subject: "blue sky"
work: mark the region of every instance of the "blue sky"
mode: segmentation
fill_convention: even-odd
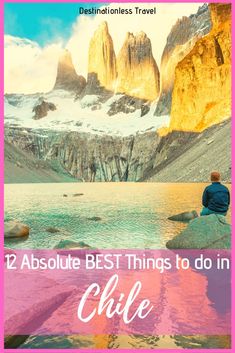
[[[99,4],[89,3],[5,3],[4,29],[6,34],[30,39],[36,41],[41,45],[47,44],[57,39],[57,38],[67,40],[71,34],[73,24],[78,16],[78,9],[80,6],[88,8]],[[105,4],[104,3],[99,5],[101,6]]]

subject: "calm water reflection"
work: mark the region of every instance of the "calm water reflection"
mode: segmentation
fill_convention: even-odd
[[[27,224],[31,227],[30,237],[24,242],[13,244],[12,242],[6,244],[7,246],[25,248],[53,248],[62,238],[76,241],[84,241],[93,247],[104,248],[164,248],[166,241],[178,233],[186,225],[166,220],[171,215],[195,209],[199,212],[201,207],[201,194],[206,184],[173,184],[151,183],[79,183],[73,184],[13,184],[5,186],[5,219],[17,219]],[[60,229],[60,233],[50,234],[45,230],[49,227],[55,227]],[[87,220],[92,217],[100,217],[101,221]],[[81,192],[82,196],[73,196]]]
[[[165,242],[177,234],[186,226],[182,223],[172,222],[166,219],[171,215],[194,209],[199,212],[201,208],[201,195],[206,184],[171,184],[149,183],[70,183],[68,184],[14,184],[5,186],[5,220],[17,219],[29,225],[31,229],[30,237],[22,242],[13,242],[6,241],[6,246],[16,248],[52,248],[62,239],[85,242],[93,247],[102,248],[154,248],[158,249],[165,248]],[[63,337],[29,337],[20,348],[60,348],[79,347],[102,348],[199,348],[205,347],[228,348],[230,344],[230,337],[202,336],[161,336],[157,337],[147,336],[89,336],[83,337],[78,335]],[[60,232],[52,234],[45,230],[49,227],[57,227]],[[87,219],[93,217],[100,217],[98,221]],[[226,219],[230,221],[230,212]],[[79,196],[73,195],[79,193],[84,194]]]

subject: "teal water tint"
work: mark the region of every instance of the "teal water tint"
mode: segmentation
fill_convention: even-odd
[[[201,208],[201,194],[206,184],[177,184],[143,183],[72,183],[67,184],[17,184],[5,185],[5,220],[16,219],[30,226],[30,236],[24,241],[5,241],[6,246],[14,248],[53,248],[60,240],[65,239],[76,241],[83,241],[93,247],[102,248],[165,248],[165,243],[185,227],[185,224],[166,220],[169,216],[182,212],[195,209],[199,212]],[[45,229],[49,227],[55,227],[61,231],[57,233],[48,233]],[[100,217],[101,221],[88,220],[93,217]],[[84,193],[78,197],[73,195],[78,193]]]
[[[62,240],[83,241],[93,247],[102,248],[165,248],[166,241],[180,232],[186,225],[182,223],[168,221],[168,217],[175,214],[195,209],[199,212],[201,208],[201,196],[206,184],[171,184],[149,183],[69,183],[65,184],[10,184],[5,186],[5,216],[6,220],[17,219],[31,226],[30,236],[24,241],[5,241],[6,247],[19,248],[52,248]],[[91,336],[71,335],[69,336],[30,336],[19,348],[23,349],[50,348],[130,348],[156,349],[167,348],[226,348],[230,346],[230,336],[143,336],[127,335]],[[56,233],[48,233],[45,229],[49,227],[59,228],[60,232]],[[87,219],[93,217],[99,217],[97,221]],[[230,212],[226,218],[230,222]],[[82,196],[73,196],[81,192]],[[208,298],[208,306],[212,305]],[[207,315],[204,320],[208,320]]]

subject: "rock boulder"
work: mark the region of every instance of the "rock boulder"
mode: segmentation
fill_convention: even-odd
[[[53,248],[56,249],[72,249],[76,250],[83,249],[91,249],[91,247],[87,244],[82,241],[76,242],[77,241],[67,240],[62,240]]]
[[[30,228],[26,225],[20,222],[12,220],[12,221],[5,222],[4,227],[4,238],[16,238],[27,237],[29,234]]]
[[[50,227],[46,228],[46,231],[50,233],[56,233],[60,232],[60,230],[54,227]]]
[[[90,221],[100,221],[103,219],[101,217],[95,216],[93,217],[86,218]]]
[[[167,242],[166,247],[169,249],[229,249],[231,246],[231,225],[227,223],[224,216],[212,214],[208,216],[199,217],[191,221],[190,222],[186,229],[172,239]]]
[[[35,105],[33,109],[33,111],[35,114],[33,118],[36,120],[38,120],[46,116],[47,116],[48,112],[51,111],[55,111],[56,109],[56,105],[55,107],[54,103],[48,102],[44,100],[42,100],[42,101]]]
[[[189,212],[185,212],[175,215],[171,216],[167,219],[174,221],[185,222],[189,222],[189,221],[198,217],[198,215],[197,211],[194,210]]]

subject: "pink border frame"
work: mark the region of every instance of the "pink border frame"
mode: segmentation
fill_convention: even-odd
[[[0,86],[0,93],[1,97],[0,104],[0,167],[0,218],[0,228],[2,236],[0,236],[0,285],[1,289],[0,298],[0,352],[14,353],[29,352],[39,352],[62,353],[74,351],[76,350],[80,353],[94,352],[105,353],[133,353],[139,351],[143,352],[172,353],[188,352],[195,353],[226,353],[234,351],[235,343],[235,339],[234,335],[235,331],[235,312],[234,303],[235,293],[232,286],[232,344],[231,349],[150,349],[80,349],[76,348],[66,349],[4,349],[3,331],[4,323],[3,317],[4,313],[3,286],[3,267],[4,241],[4,222],[3,224],[4,216],[4,138],[4,84],[3,80],[4,74],[4,3],[11,2],[19,3],[36,2],[76,3],[80,2],[92,2],[96,3],[107,2],[104,0],[92,0],[88,1],[84,0],[68,0],[70,1],[57,0],[0,0],[0,71],[1,75]],[[116,0],[111,2],[121,3],[142,2],[151,3],[172,3],[177,2],[181,3],[196,2],[203,2],[200,0],[170,0],[164,1],[132,0]],[[235,55],[234,42],[235,25],[232,25],[232,78],[234,78],[235,70],[234,59]],[[229,1],[223,0],[209,0],[210,3],[232,3],[232,24],[235,24],[235,14],[233,0]],[[235,148],[235,142],[233,139],[235,126],[232,118],[232,166],[235,158],[233,153]],[[232,80],[232,116],[235,109],[234,79]],[[232,261],[232,285],[235,280],[235,268],[234,261]],[[235,173],[232,167],[232,184],[234,183]],[[232,205],[234,204],[235,198],[232,186]],[[233,259],[235,250],[232,241],[232,253]],[[234,213],[232,211],[232,226],[235,219]]]

